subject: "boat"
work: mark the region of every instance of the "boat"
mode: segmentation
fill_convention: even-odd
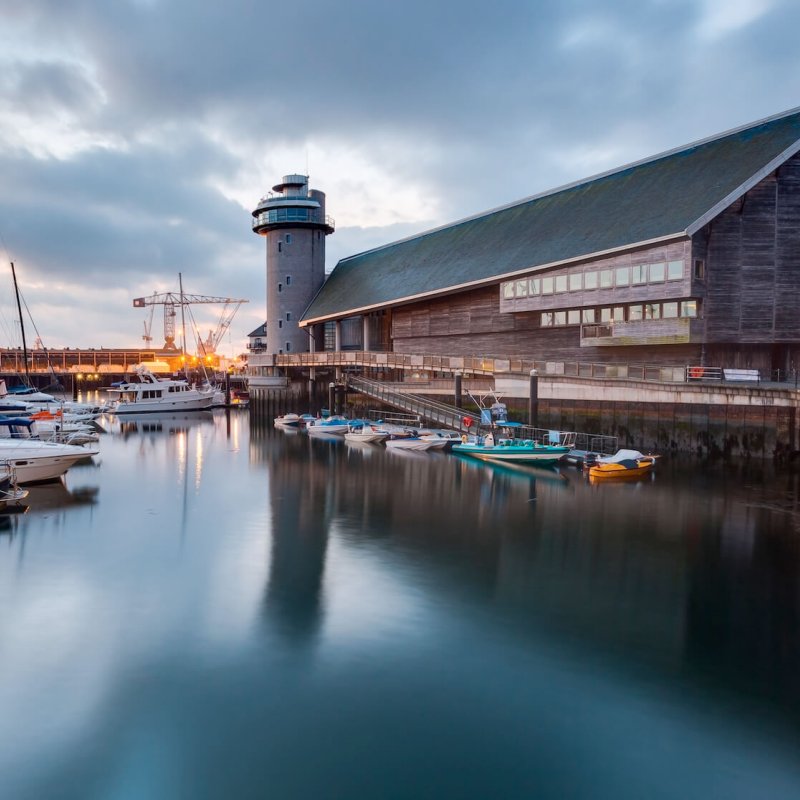
[[[454,445],[462,442],[461,435],[454,431],[446,430],[430,430],[426,429],[419,432],[419,437],[432,442],[432,449],[451,450]]]
[[[9,465],[0,465],[0,514],[4,514],[11,513],[12,509],[7,508],[9,503],[16,504],[28,495],[28,491],[19,488],[15,471]],[[17,508],[12,510],[17,511],[21,509]]]
[[[135,413],[136,414],[157,412],[196,411],[209,409],[214,401],[213,393],[200,390],[183,379],[169,379],[159,378],[147,368],[141,365],[135,369],[136,381],[123,381],[107,389],[108,393],[118,395],[109,408],[109,413],[118,415]]]
[[[494,437],[490,435],[481,440],[463,442],[453,446],[452,452],[486,461],[518,463],[554,464],[560,461],[570,450],[569,446],[539,444],[532,440],[499,439],[495,444]]]
[[[604,479],[641,477],[650,473],[655,465],[657,456],[653,455],[646,455],[636,450],[622,449],[612,456],[596,458],[593,462],[587,462],[586,466],[591,479]]]
[[[300,427],[301,423],[301,416],[295,413],[290,413],[282,415],[275,417],[273,423],[274,427],[279,428],[292,428],[296,429]]]
[[[399,451],[426,451],[436,447],[436,442],[430,439],[426,439],[418,436],[409,436],[391,439],[386,440],[386,446],[388,450]]]
[[[5,464],[14,470],[18,482],[22,484],[57,479],[67,472],[75,463],[89,458],[99,453],[99,448],[65,444],[27,439],[4,439],[0,440],[0,464]]]
[[[379,443],[389,438],[389,432],[381,429],[377,426],[365,421],[358,421],[351,424],[344,438],[350,442]]]
[[[338,435],[343,435],[347,433],[351,422],[342,416],[332,416],[326,418],[316,419],[309,422],[306,426],[307,433],[312,436],[333,434]]]

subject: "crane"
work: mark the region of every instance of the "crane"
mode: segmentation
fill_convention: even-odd
[[[249,300],[184,293],[167,292],[158,293],[145,297],[134,298],[132,307],[139,308],[160,305],[164,306],[164,350],[176,351],[180,348],[175,345],[175,329],[176,307],[180,308],[184,306],[199,304],[224,304],[224,309],[215,334],[209,334],[209,341],[214,343],[214,348],[218,344],[231,322],[239,307]],[[150,336],[149,325],[145,323],[146,337]],[[207,345],[202,348],[207,351]]]

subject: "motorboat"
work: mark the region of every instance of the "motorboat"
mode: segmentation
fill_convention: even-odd
[[[28,491],[19,488],[16,475],[13,469],[7,465],[0,465],[0,514],[9,513],[11,509],[8,509],[8,503],[17,503],[28,495]]]
[[[449,450],[456,444],[461,443],[461,435],[454,431],[442,430],[424,430],[419,432],[419,437],[432,442],[432,449]]]
[[[89,458],[99,453],[99,448],[41,441],[33,439],[10,439],[0,438],[0,464],[5,464],[15,472],[18,482],[23,484],[57,479],[76,463]]]
[[[343,435],[348,432],[351,422],[344,417],[338,415],[325,418],[316,419],[308,423],[306,426],[307,433],[312,436],[333,434],[338,435]]]
[[[436,443],[430,439],[426,439],[418,436],[410,436],[400,438],[390,439],[386,441],[386,446],[388,450],[399,451],[426,451],[435,447]]]
[[[452,447],[452,452],[490,462],[533,463],[539,465],[554,464],[560,461],[570,450],[569,446],[539,444],[532,440],[500,439],[496,443],[491,435],[481,440],[463,442]]]
[[[275,418],[273,423],[275,428],[289,428],[298,429],[301,424],[301,416],[295,413],[288,413]]]
[[[657,455],[647,455],[635,450],[623,449],[611,456],[599,457],[586,464],[591,479],[628,478],[639,477],[649,474],[655,466]]]
[[[350,442],[379,443],[389,438],[389,432],[377,426],[361,420],[358,424],[355,423],[351,424],[344,438]]]
[[[139,366],[135,372],[135,381],[124,381],[109,388],[108,392],[118,395],[109,412],[118,415],[133,413],[137,414],[154,412],[197,411],[210,408],[214,400],[213,392],[202,390],[182,379],[167,379],[159,378],[145,367]]]
[[[12,417],[0,416],[0,438],[23,439],[29,439],[60,442],[70,444],[82,444],[99,441],[99,436],[96,429],[89,424],[77,422],[62,421],[60,417],[45,419],[37,418],[38,414],[28,417]]]

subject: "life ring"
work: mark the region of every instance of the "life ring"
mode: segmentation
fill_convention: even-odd
[[[692,379],[701,379],[704,374],[704,367],[691,367],[689,370],[689,377]]]
[[[463,419],[463,423],[465,427],[470,428],[473,424],[473,419],[469,416],[465,416]]]

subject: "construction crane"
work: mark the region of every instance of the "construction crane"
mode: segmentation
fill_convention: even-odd
[[[158,293],[145,297],[141,297],[133,299],[133,307],[138,308],[160,305],[164,306],[164,350],[176,351],[180,350],[175,343],[175,330],[176,308],[198,304],[223,304],[224,308],[216,332],[209,333],[209,340],[216,347],[227,329],[240,306],[249,300],[181,293],[167,292]],[[150,332],[150,326],[145,322],[145,340],[151,339]],[[206,346],[201,346],[205,354],[209,352]]]

